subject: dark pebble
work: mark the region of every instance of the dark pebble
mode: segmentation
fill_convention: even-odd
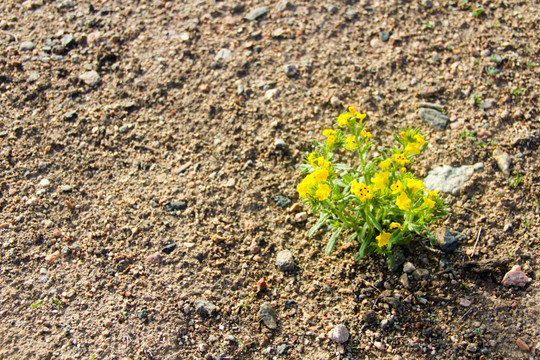
[[[275,200],[278,206],[282,208],[286,208],[290,206],[292,202],[292,200],[285,196],[281,195],[277,195],[275,198]]]
[[[182,201],[175,201],[173,202],[168,203],[164,206],[164,210],[169,212],[181,210],[186,208],[186,202]]]
[[[148,313],[146,309],[142,309],[144,310],[139,311],[137,315],[140,320],[143,321],[143,322],[148,320]]]
[[[380,39],[383,41],[388,41],[390,37],[390,34],[389,33],[385,31],[381,31],[379,34]]]
[[[177,245],[177,244],[173,242],[173,243],[168,244],[164,246],[161,250],[163,252],[167,254],[169,254],[173,252],[176,249]]]

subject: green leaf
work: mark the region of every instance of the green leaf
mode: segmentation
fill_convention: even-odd
[[[389,240],[390,245],[391,244],[395,244],[403,237],[404,233],[404,232],[398,229],[399,230],[394,231],[391,236]]]
[[[329,218],[331,214],[329,213],[321,213],[321,215],[319,219],[308,232],[308,237],[312,237],[326,222]]]
[[[340,170],[344,170],[349,171],[354,169],[345,164],[341,164],[339,163],[337,164],[333,164],[334,169]]]
[[[340,235],[342,230],[343,230],[343,227],[339,227],[338,229],[334,231],[334,232],[330,238],[326,247],[326,249],[325,251],[327,255],[330,255]]]
[[[377,221],[374,216],[370,212],[366,212],[366,214],[369,220],[373,225],[379,232],[382,232],[383,230],[381,226]]]

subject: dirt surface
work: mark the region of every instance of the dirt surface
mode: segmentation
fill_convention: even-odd
[[[540,50],[538,40],[539,7],[537,1],[371,1],[198,1],[194,2],[152,1],[3,0],[0,4],[0,210],[0,359],[22,359],[374,359],[523,359],[540,357],[540,278],[539,248],[540,220],[538,91]],[[372,116],[367,128],[387,146],[393,133],[406,126],[420,127],[431,145],[415,167],[420,177],[439,166],[485,165],[454,193],[443,195],[453,214],[432,228],[446,227],[460,234],[457,250],[447,254],[420,239],[403,252],[407,269],[389,271],[382,257],[373,256],[355,263],[356,244],[341,243],[330,257],[323,253],[329,233],[321,230],[313,239],[306,236],[315,218],[304,220],[295,187],[301,177],[298,169],[312,142],[350,104]],[[444,130],[437,130],[419,118],[421,102],[437,103],[450,120]],[[516,264],[532,279],[524,288],[503,286],[501,279]],[[284,272],[275,265],[278,251],[290,249],[296,266]],[[342,346],[328,338],[329,330],[342,323],[351,336]],[[510,169],[503,174],[493,155],[496,148],[509,155]],[[259,309],[274,309],[266,314],[261,322]]]

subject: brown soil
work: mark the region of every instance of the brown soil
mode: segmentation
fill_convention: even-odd
[[[3,0],[0,5],[0,141],[1,147],[0,212],[0,359],[280,359],[414,359],[514,359],[540,357],[540,278],[539,247],[540,221],[538,88],[540,52],[538,37],[539,6],[536,1],[420,1],[265,1],[268,11],[256,20],[243,19],[250,10],[265,5],[254,1],[147,1]],[[440,165],[460,166],[482,162],[486,165],[455,194],[444,196],[453,214],[433,227],[447,226],[465,236],[456,251],[447,255],[420,240],[404,251],[406,260],[428,271],[428,278],[403,281],[403,270],[389,271],[383,259],[373,256],[355,263],[356,245],[343,243],[330,257],[323,254],[328,232],[308,240],[306,232],[315,221],[295,222],[299,167],[312,142],[349,103],[370,114],[369,130],[385,144],[403,126],[420,127],[431,145],[417,166],[420,176]],[[440,104],[452,123],[442,132],[421,121],[417,108],[422,101]],[[532,280],[525,288],[502,286],[502,275],[517,263]],[[270,331],[258,318],[259,307],[268,301],[278,315],[278,328]],[[282,273],[275,265],[277,251],[291,249],[298,269]],[[326,335],[336,324],[344,324],[352,335],[344,346],[335,345]],[[507,152],[512,158],[512,175],[503,175],[491,154],[496,148]],[[201,297],[218,307],[206,317],[196,312],[194,302]],[[292,200],[292,205],[281,209],[274,200],[280,194]],[[94,69],[101,79],[94,86],[84,74]],[[269,288],[258,291],[257,284],[262,278]],[[499,259],[493,267],[481,261]]]

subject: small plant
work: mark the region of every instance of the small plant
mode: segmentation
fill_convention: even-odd
[[[499,73],[499,70],[493,67],[489,67],[486,71],[489,76],[494,76]]]
[[[516,88],[511,91],[512,95],[518,97],[516,96],[520,96],[525,90],[524,88]]]
[[[474,9],[471,14],[475,17],[480,17],[484,15],[485,15],[486,12],[484,8],[480,7]]]
[[[424,25],[424,29],[432,29],[434,26],[428,19]]]
[[[312,211],[321,217],[309,231],[309,236],[313,236],[323,226],[328,225],[334,230],[327,244],[325,253],[330,254],[341,235],[346,233],[349,242],[356,242],[361,246],[354,258],[358,259],[375,252],[389,257],[391,266],[393,264],[392,247],[409,244],[415,234],[435,240],[427,225],[447,214],[446,207],[437,191],[427,191],[422,180],[418,180],[407,168],[413,163],[415,157],[426,149],[428,144],[418,130],[403,129],[399,136],[393,135],[398,145],[391,148],[378,148],[379,155],[370,158],[371,151],[376,143],[372,139],[372,134],[365,129],[366,114],[359,113],[352,105],[347,112],[339,115],[335,129],[324,129],[323,136],[327,138],[322,143],[314,141],[316,149],[305,158],[306,164],[302,166],[303,173],[307,174],[297,187],[300,198],[311,207]],[[355,160],[349,165],[338,161],[351,160]]]
[[[508,178],[507,181],[510,186],[514,188],[520,187],[519,186],[523,183],[523,179],[517,171],[516,174],[514,178]]]
[[[477,145],[483,148],[484,147],[486,146],[486,143],[479,141],[475,136],[476,134],[476,130],[475,130],[468,132],[468,131],[464,129],[460,134],[460,138],[463,139],[468,139]]]
[[[30,304],[30,308],[35,308],[33,309],[37,308],[41,307],[41,306],[43,302],[43,300],[41,299],[35,303],[31,305]]]

